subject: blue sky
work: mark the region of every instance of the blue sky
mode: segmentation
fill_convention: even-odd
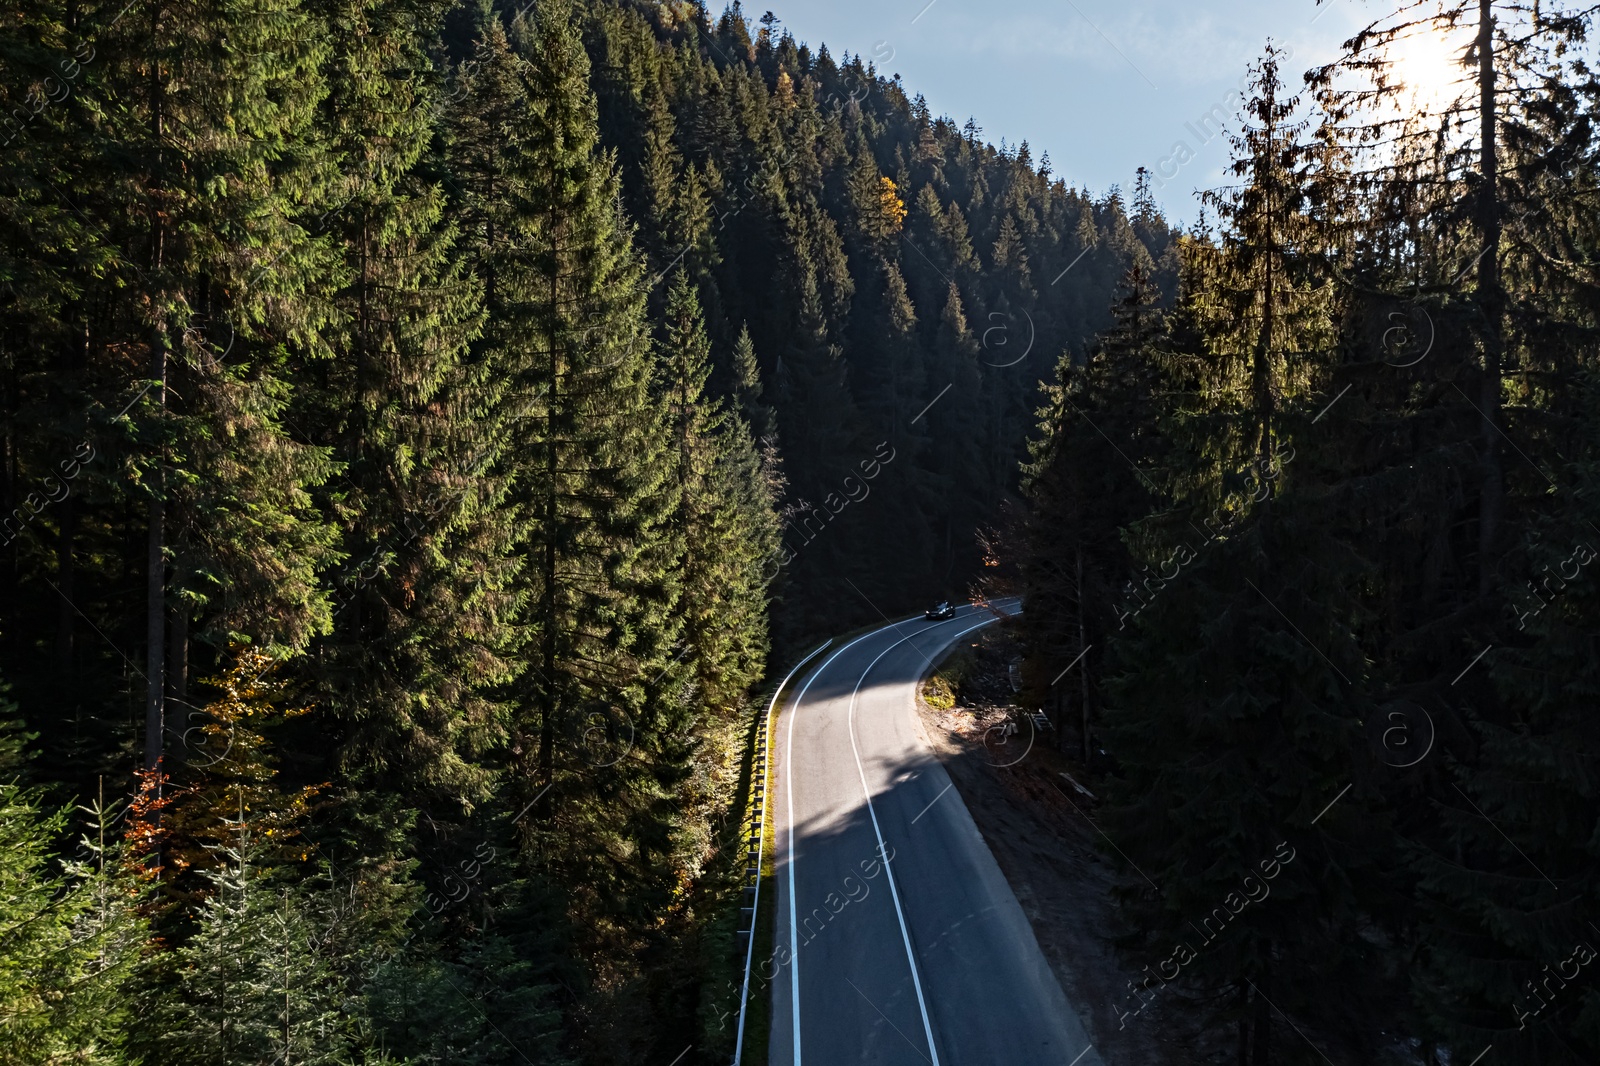
[[[1223,103],[1269,36],[1292,49],[1291,82],[1298,87],[1301,70],[1333,57],[1340,43],[1382,10],[1364,0],[1339,0],[1319,6],[1310,0],[1060,0],[878,0],[747,0],[746,15],[754,20],[769,8],[797,38],[814,46],[825,41],[836,58],[845,51],[876,60],[880,73],[900,73],[909,94],[923,93],[934,112],[977,121],[988,141],[1029,142],[1036,159],[1048,149],[1056,175],[1100,194],[1115,182],[1130,191],[1139,165],[1171,175],[1155,193],[1167,215],[1189,222],[1198,214],[1192,191],[1222,183],[1227,154],[1225,138],[1210,135],[1199,119]],[[1181,141],[1194,156],[1182,163]]]

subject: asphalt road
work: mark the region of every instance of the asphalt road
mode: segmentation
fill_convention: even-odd
[[[948,622],[908,621],[879,629],[830,652],[795,687],[777,726],[773,809],[777,822],[777,925],[774,957],[756,962],[756,971],[772,979],[771,1066],[920,1066],[1103,1066],[1042,954],[1026,918],[949,777],[925,742],[915,710],[915,686],[941,651],[996,618],[992,612],[967,606]]]

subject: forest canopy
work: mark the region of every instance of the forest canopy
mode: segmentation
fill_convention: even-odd
[[[689,4],[559,0],[513,5],[378,0],[97,4],[22,1],[0,16],[0,319],[0,677],[2,684],[0,1062],[664,1062],[692,1041],[697,1062],[721,1062],[732,1042],[727,957],[740,884],[741,786],[759,684],[806,641],[962,592],[984,564],[978,534],[1013,509],[1040,382],[1062,350],[1085,353],[1128,269],[1176,292],[1175,238],[1141,182],[1133,199],[1067,188],[1025,144],[995,147],[861,60],[798,42],[776,22]]]

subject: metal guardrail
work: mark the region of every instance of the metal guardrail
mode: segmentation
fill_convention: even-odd
[[[736,1046],[732,1066],[741,1066],[750,981],[756,936],[756,918],[759,913],[759,904],[767,812],[766,794],[770,764],[767,758],[771,748],[770,739],[773,712],[788,685],[804,666],[834,643],[830,639],[808,654],[786,675],[775,690],[764,715],[759,758],[761,765],[759,796],[759,821],[756,832],[754,895],[749,909],[751,917],[747,945],[738,1016]]]

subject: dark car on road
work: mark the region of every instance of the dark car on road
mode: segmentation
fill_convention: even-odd
[[[926,620],[946,620],[955,617],[956,609],[948,601],[942,601],[925,611]]]

